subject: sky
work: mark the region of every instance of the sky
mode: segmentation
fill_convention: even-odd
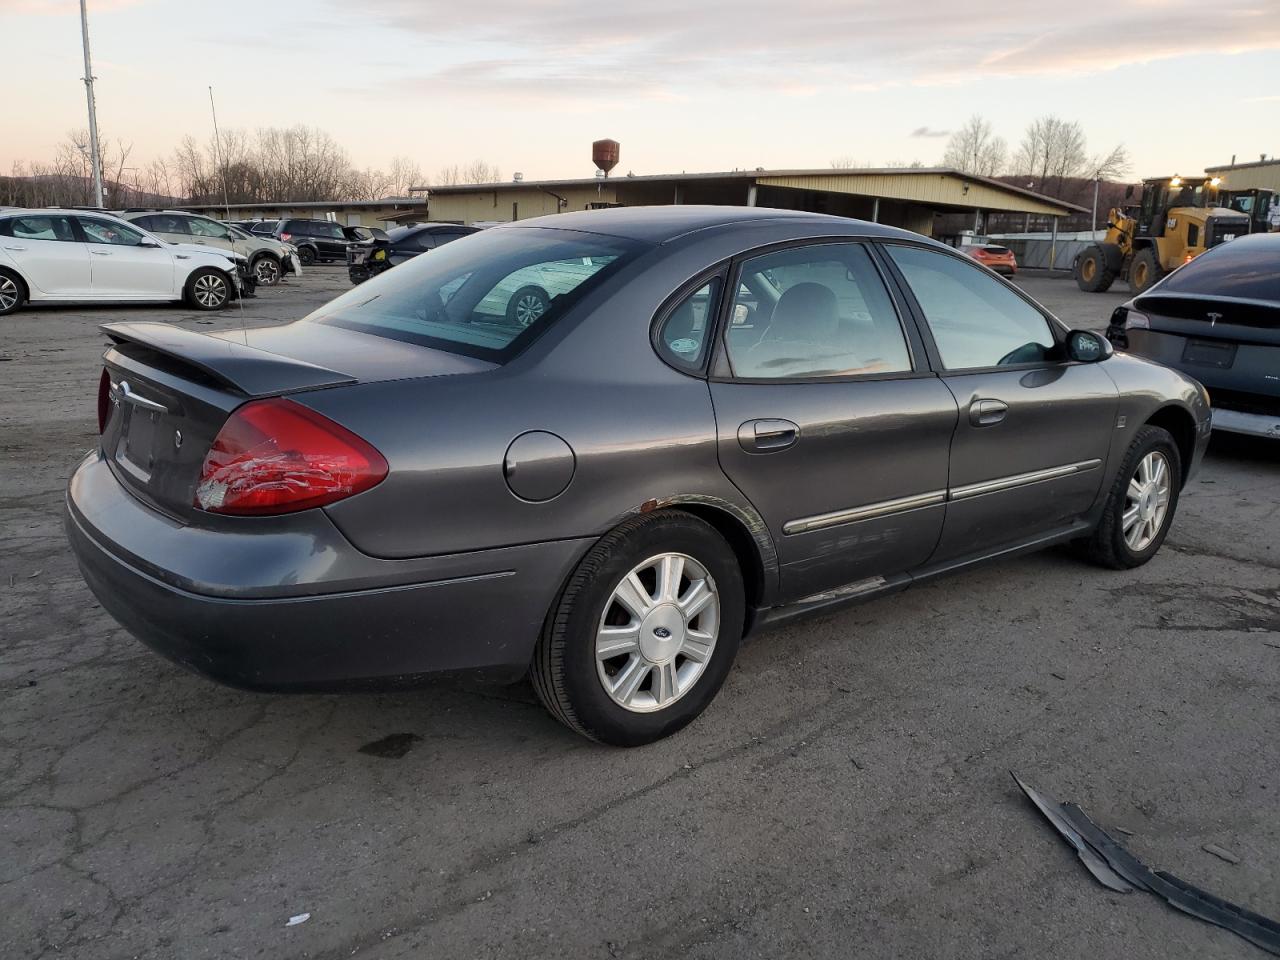
[[[1179,173],[1280,152],[1280,0],[1112,0],[1106,3],[1044,3],[1021,0],[646,0],[640,3],[564,0],[88,0],[100,127],[104,136],[132,144],[131,165],[169,154],[183,135],[211,136],[208,87],[213,86],[222,130],[305,124],[322,127],[344,146],[358,166],[386,167],[396,155],[410,156],[427,174],[478,158],[531,179],[591,176],[590,141],[608,137],[622,142],[618,175],[755,168],[821,168],[842,157],[867,165],[940,161],[949,132],[977,112],[1014,148],[1031,119],[1048,113],[1081,123],[1096,154],[1125,144],[1135,178]],[[0,89],[7,91],[0,145],[0,173],[19,160],[46,161],[69,130],[87,127],[77,0],[0,0]]]

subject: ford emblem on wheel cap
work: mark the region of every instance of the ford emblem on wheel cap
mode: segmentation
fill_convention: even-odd
[[[667,639],[671,637],[671,632],[668,628],[661,626],[654,628],[654,635],[660,639]]]

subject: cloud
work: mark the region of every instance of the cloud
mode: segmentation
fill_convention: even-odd
[[[924,125],[913,130],[909,136],[913,138],[942,138],[950,135],[950,130],[937,130]]]
[[[79,0],[0,0],[0,13],[8,13],[35,16],[58,16],[79,15]],[[95,13],[137,5],[144,0],[95,0],[89,11],[91,18]]]
[[[1223,54],[1280,49],[1280,19],[1274,15],[1274,0],[1219,0],[1208,17],[1200,0],[1114,0],[1110,4],[1075,6],[1055,19],[1042,5],[993,0],[972,0],[958,16],[953,0],[924,0],[888,5],[876,0],[793,0],[782,11],[774,0],[655,0],[640,4],[611,4],[580,0],[490,0],[480,17],[473,6],[450,0],[364,0],[362,14],[398,34],[416,36],[425,45],[421,62],[445,65],[406,74],[424,90],[459,96],[508,96],[519,101],[624,105],[628,99],[685,99],[704,92],[755,91],[805,96],[823,93],[850,94],[896,84],[939,85],[972,82],[986,78],[1099,72],[1188,54]],[[348,0],[327,0],[332,10],[351,9]]]

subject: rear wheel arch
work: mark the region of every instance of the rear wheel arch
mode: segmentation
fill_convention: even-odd
[[[738,560],[747,604],[747,631],[751,626],[751,612],[766,604],[770,591],[767,587],[766,560],[759,537],[751,532],[745,519],[723,507],[709,502],[674,502],[663,506],[689,513],[711,526],[728,542]],[[767,540],[768,556],[772,568],[776,571],[777,559],[762,520],[759,533]]]
[[[1176,405],[1168,405],[1158,410],[1145,421],[1145,425],[1161,427],[1170,433],[1177,445],[1181,463],[1181,472],[1180,483],[1184,484],[1189,474],[1196,446],[1197,432],[1196,422],[1191,413]]]

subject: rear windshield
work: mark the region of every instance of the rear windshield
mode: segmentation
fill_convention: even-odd
[[[986,246],[982,249],[987,253],[1004,255],[1010,252],[1009,248],[1001,246]]]
[[[554,229],[532,228],[500,228],[465,237],[425,256],[417,257],[359,285],[305,318],[309,320],[502,363],[511,358],[570,309],[581,297],[637,254],[643,245],[619,238]]]
[[[1229,241],[1202,254],[1170,275],[1160,287],[1158,292],[1221,296],[1280,303],[1280,238],[1273,235],[1260,235]]]

